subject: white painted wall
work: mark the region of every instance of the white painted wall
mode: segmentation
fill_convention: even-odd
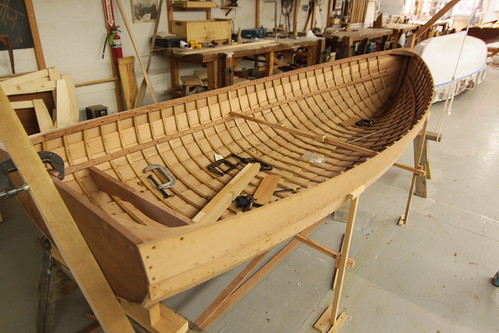
[[[106,34],[102,0],[33,0],[34,7],[44,54],[47,66],[56,66],[61,73],[68,73],[73,75],[75,82],[82,82],[112,77],[110,61],[112,61],[107,48],[105,58],[100,58]],[[114,83],[77,88],[78,102],[82,111],[85,106],[96,104],[106,105],[111,113],[116,111],[116,104],[114,94]],[[255,0],[239,0],[239,8],[225,16],[227,10],[212,9],[212,18],[230,18],[234,20],[234,30],[255,27]],[[150,39],[154,27],[154,23],[133,23],[131,19],[131,9],[130,0],[122,0],[135,37],[141,58],[145,63],[149,52]],[[153,59],[150,72],[150,77],[159,98],[163,100],[167,97],[162,92],[170,87],[170,73],[168,62],[164,56],[156,55]],[[32,71],[37,69],[34,53],[32,49],[14,51],[17,73]],[[261,25],[270,30],[274,27],[274,4],[261,0]],[[117,6],[115,5],[115,15],[117,23],[122,29],[123,56],[135,55],[133,48]],[[204,12],[174,12],[175,19],[188,20],[205,19]],[[0,51],[0,75],[10,73],[10,66],[7,51]],[[323,28],[326,20],[327,0],[323,0],[317,16],[317,26]],[[298,31],[303,29],[308,12],[301,10],[301,6],[308,4],[308,0],[300,0],[300,7],[298,19]],[[166,8],[164,4],[159,31],[167,31]],[[193,74],[193,65],[181,66],[181,75]],[[142,79],[140,68],[136,60],[136,71],[139,83]],[[150,101],[146,93],[146,103]],[[220,0],[214,0],[220,5]],[[283,17],[280,23],[285,23]],[[280,18],[280,7],[278,13]]]

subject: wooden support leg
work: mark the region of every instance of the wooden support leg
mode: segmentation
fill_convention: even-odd
[[[220,74],[219,83],[220,87],[222,87],[229,86],[233,84],[233,76],[234,72],[233,63],[233,58],[231,53],[227,54],[228,53],[221,53],[219,57],[219,66]]]
[[[54,330],[55,302],[51,302],[50,295],[51,285],[53,280],[52,276],[54,260],[51,255],[50,250],[45,249],[43,253],[42,266],[39,283],[39,296],[37,320],[37,332],[42,333],[52,333]]]
[[[427,169],[428,161],[428,140],[423,140],[420,134],[414,140],[413,144],[414,148],[414,157],[415,163],[419,152],[418,149],[423,144],[422,150],[421,159],[419,163],[423,168]],[[427,198],[427,188],[426,183],[427,177],[417,177],[415,186],[414,195],[424,198]]]
[[[349,198],[351,202],[350,205],[349,215],[344,237],[343,243],[343,247],[340,259],[338,270],[339,272],[333,299],[332,308],[330,319],[330,324],[334,327],[338,319],[337,314],[339,309],[339,305],[341,296],[347,263],[352,236],[355,219],[357,210],[359,195],[364,191],[364,187],[362,187],[354,193],[349,194]],[[330,332],[336,332],[331,330],[330,330]]]
[[[292,251],[299,243],[298,239],[293,239],[259,269],[250,276],[245,282],[240,284],[234,289],[234,284],[241,278],[242,274],[246,274],[246,269],[239,275],[232,282],[220,295],[195,322],[200,327],[204,329],[208,328],[211,324],[233,305],[274,267]],[[310,233],[322,223],[322,221],[302,231],[301,234],[305,236]],[[257,256],[247,267],[255,266],[256,261],[260,260]]]
[[[179,70],[178,63],[177,59],[172,55],[170,55],[169,58],[171,82],[171,88],[174,89],[178,89],[180,86]]]
[[[345,275],[350,247],[353,231],[358,204],[358,200],[361,193],[366,189],[362,186],[348,195],[350,202],[349,214],[343,241],[341,254],[340,255],[340,259],[337,270],[337,280],[334,292],[333,300],[331,306],[326,309],[323,314],[314,325],[314,327],[324,333],[330,325],[331,327],[327,332],[332,333],[337,332],[348,315],[344,312],[338,316],[338,312]]]
[[[133,303],[120,299],[120,303],[129,317],[130,317],[151,333],[179,333],[187,332],[189,328],[188,321],[161,303],[158,303],[146,309],[141,304]]]
[[[248,277],[253,270],[269,252],[267,251],[253,259],[236,277],[224,290],[205,310],[196,320],[194,323],[200,327],[206,327],[208,321],[212,316],[229,297],[242,285],[244,280]]]
[[[407,202],[405,213],[403,216],[401,216],[398,222],[398,225],[402,225],[407,223],[409,213],[417,178],[420,177],[417,173],[414,173],[412,179]],[[417,151],[417,155],[415,159],[415,168],[419,168],[420,163],[424,148],[424,144],[426,139],[426,134],[428,126],[429,119],[428,117],[425,121],[422,132],[420,134],[420,138],[418,147]]]
[[[265,76],[269,76],[273,74],[274,58],[274,52],[270,52],[266,54],[265,55]]]
[[[37,320],[37,333],[50,333],[54,332],[54,324],[56,305],[57,301],[70,292],[78,288],[77,284],[73,280],[69,278],[63,270],[63,265],[53,257],[50,242],[45,238],[40,241],[43,248],[42,267],[39,282],[39,296]]]
[[[212,90],[217,88],[218,87],[217,76],[217,61],[211,61],[207,63],[207,70],[208,90]]]

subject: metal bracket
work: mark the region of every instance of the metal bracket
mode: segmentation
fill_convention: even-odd
[[[17,188],[13,185],[8,175],[8,174],[18,170],[11,158],[2,162],[0,162],[0,197],[6,196],[10,197],[15,195],[19,192],[25,190],[29,190],[30,188],[28,184],[24,184]],[[65,175],[64,162],[60,156],[52,152],[44,151],[38,153],[39,157],[41,158],[42,162],[50,164],[52,168],[58,172],[58,178],[62,180]]]

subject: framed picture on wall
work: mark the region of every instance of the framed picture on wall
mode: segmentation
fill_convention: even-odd
[[[134,23],[141,22],[152,22],[157,19],[158,11],[158,7],[157,0],[131,0],[132,13],[133,21]]]

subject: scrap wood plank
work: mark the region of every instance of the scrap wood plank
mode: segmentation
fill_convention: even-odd
[[[260,163],[250,163],[245,166],[211,201],[192,219],[196,223],[204,223],[215,222],[223,213],[243,190],[253,179],[260,170]]]
[[[45,132],[54,128],[54,126],[53,121],[47,108],[43,100],[41,99],[34,99],[32,102],[35,112],[40,132]]]
[[[127,110],[134,108],[136,102],[138,91],[134,64],[135,60],[135,56],[131,56],[118,59],[118,67],[119,73],[121,80],[121,85],[123,92],[123,97],[125,104]]]
[[[67,84],[65,80],[61,79],[56,81],[56,123],[57,127],[61,127],[70,125],[73,123],[71,119],[71,107],[70,98],[68,93]]]
[[[79,112],[79,105],[76,92],[75,84],[73,78],[71,74],[63,74],[62,77],[66,82],[66,85],[70,103],[70,119],[72,123],[76,123],[79,122],[80,115]]]
[[[14,95],[34,93],[52,91],[56,89],[56,81],[48,81],[38,82],[29,82],[17,85],[11,85],[1,86],[1,87],[6,95]],[[3,82],[8,82],[7,80]]]
[[[49,82],[49,70],[47,69],[37,71],[9,78],[1,82],[0,81],[0,86],[3,90],[4,89],[9,86],[14,86],[25,83],[33,81],[39,79],[44,79]]]
[[[106,332],[134,332],[130,324],[79,230],[39,157],[3,91],[0,91],[0,116],[2,120],[0,124],[0,137],[19,171],[24,181],[29,184],[31,195],[42,216],[55,243],[102,326]]]
[[[282,176],[276,175],[266,175],[259,185],[253,196],[256,203],[261,204],[265,204],[269,203],[278,184]]]

